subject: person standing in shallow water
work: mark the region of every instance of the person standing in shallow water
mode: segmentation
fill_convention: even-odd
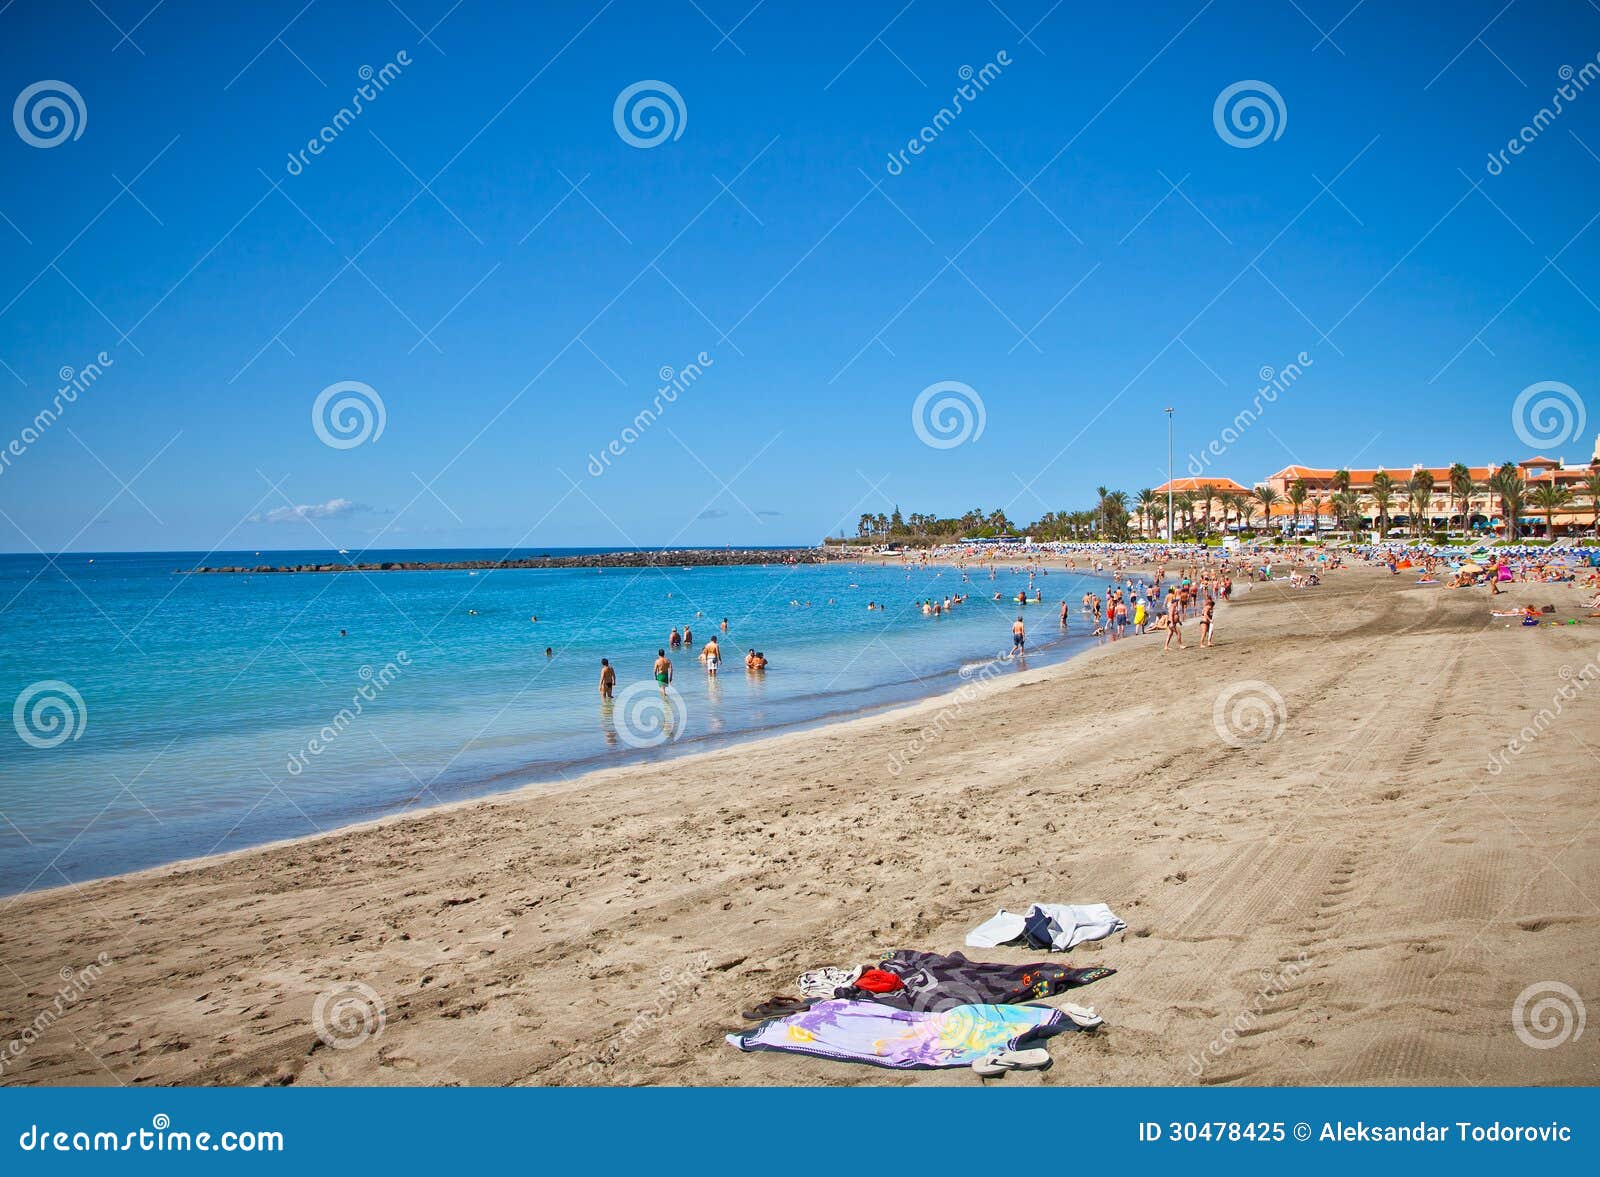
[[[602,699],[609,699],[613,698],[616,676],[614,670],[610,665],[608,659],[601,658],[601,670],[599,682],[599,692]]]
[[[664,696],[671,681],[672,675],[672,663],[667,657],[664,649],[658,649],[658,656],[655,662],[653,672],[655,680],[659,685]]]

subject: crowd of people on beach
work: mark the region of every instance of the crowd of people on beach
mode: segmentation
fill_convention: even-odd
[[[1389,542],[1342,546],[1242,545],[1224,549],[1202,544],[1082,543],[951,545],[898,554],[904,567],[952,566],[969,585],[975,573],[996,581],[1002,573],[1027,576],[1027,586],[1010,594],[996,587],[989,601],[1014,604],[1019,610],[1011,626],[1011,658],[1025,658],[1029,633],[1022,607],[1046,603],[1040,578],[1057,571],[1107,577],[1104,591],[1085,591],[1076,603],[1093,636],[1113,642],[1154,633],[1164,633],[1163,651],[1186,649],[1184,623],[1198,623],[1200,649],[1214,645],[1217,606],[1232,599],[1236,582],[1265,583],[1284,580],[1294,590],[1318,588],[1325,573],[1347,567],[1347,559],[1390,570],[1390,574],[1417,573],[1416,584],[1456,588],[1485,587],[1496,596],[1510,583],[1582,583],[1595,590],[1586,607],[1600,618],[1600,551],[1527,545],[1489,549]],[[695,648],[692,626],[673,626],[652,667],[652,677],[664,694],[675,678],[673,655]],[[726,617],[694,656],[713,682],[724,660],[722,645],[730,624]],[[971,590],[915,600],[913,608],[929,620],[947,616],[971,600]],[[599,691],[602,699],[613,699],[618,677],[608,658],[601,660]],[[742,660],[749,675],[763,675],[770,665],[764,652],[751,646]],[[1070,633],[1073,617],[1072,602],[1059,600],[1058,629]],[[888,605],[874,599],[865,606],[870,611],[888,610]],[[790,604],[801,609],[811,605],[797,600]]]

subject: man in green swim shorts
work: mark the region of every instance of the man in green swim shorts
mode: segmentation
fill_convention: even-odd
[[[672,677],[672,662],[666,657],[664,649],[658,649],[658,656],[654,665],[654,678],[661,687],[664,695]]]

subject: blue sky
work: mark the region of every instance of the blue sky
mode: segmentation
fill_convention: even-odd
[[[187,0],[14,0],[0,8],[0,77],[7,106],[37,81],[68,82],[81,98],[81,134],[42,148],[0,123],[0,450],[57,396],[60,369],[111,357],[99,380],[0,465],[0,550],[810,543],[872,511],[1006,506],[1016,519],[1087,504],[1098,483],[1135,490],[1165,476],[1165,406],[1175,406],[1179,468],[1254,400],[1262,368],[1313,361],[1211,467],[1245,483],[1288,464],[1478,463],[1528,455],[1510,417],[1518,392],[1541,380],[1571,385],[1588,411],[1582,433],[1540,448],[1587,460],[1600,419],[1594,340],[1600,332],[1600,85],[1581,93],[1493,176],[1487,161],[1550,103],[1562,77],[1600,54],[1600,10],[1564,0],[1408,5],[1316,1],[1079,6],[1040,0],[819,5],[741,0],[517,6],[469,0],[298,0],[224,12]],[[349,449],[323,444],[310,417],[320,391],[349,380],[374,389],[384,408],[383,433]],[[923,444],[911,416],[919,392],[958,381],[982,402],[983,432],[947,449]],[[657,146],[630,146],[613,121],[617,96],[638,81],[665,81],[680,95],[681,127]],[[1242,80],[1275,88],[1274,138],[1233,147],[1213,119],[1217,95]],[[597,478],[589,462],[656,398],[661,368],[680,370],[703,352],[712,362]],[[362,77],[405,54],[410,63],[297,170],[288,161],[350,104]],[[985,87],[903,167],[888,161],[953,101],[963,69],[1000,61]]]

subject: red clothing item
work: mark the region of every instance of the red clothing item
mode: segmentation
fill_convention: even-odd
[[[853,982],[858,988],[877,993],[886,993],[904,989],[904,982],[898,975],[879,969],[867,969]]]

